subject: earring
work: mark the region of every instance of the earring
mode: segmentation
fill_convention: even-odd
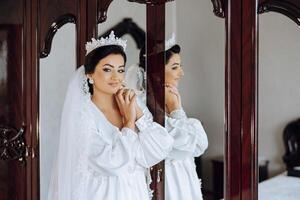
[[[94,83],[93,79],[89,78],[88,80],[90,84],[94,84]]]

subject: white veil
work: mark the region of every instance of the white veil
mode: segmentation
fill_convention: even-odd
[[[125,78],[126,86],[129,88],[134,89],[140,100],[145,104],[146,102],[146,74],[143,68],[139,67],[139,65],[138,64],[134,64],[130,66],[126,72]]]
[[[56,161],[54,164],[51,176],[51,180],[48,195],[48,200],[65,200],[84,199],[85,195],[85,183],[84,179],[85,177],[82,172],[86,166],[85,161],[86,157],[86,148],[88,137],[88,128],[87,118],[86,105],[90,97],[90,94],[88,90],[87,78],[84,72],[84,67],[82,66],[77,69],[74,75],[73,75],[69,84],[63,108],[60,128],[59,145],[56,157]]]

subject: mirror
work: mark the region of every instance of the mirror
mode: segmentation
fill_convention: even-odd
[[[218,199],[223,198],[223,193],[224,143],[224,133],[225,93],[224,68],[225,31],[224,20],[215,17],[212,11],[212,6],[210,1],[190,1],[188,4],[182,1],[174,1],[166,4],[166,51],[165,82],[172,87],[166,87],[166,127],[170,134],[172,134],[175,140],[174,146],[172,152],[165,161],[165,200],[194,199]],[[179,49],[174,48],[173,53],[169,56],[169,49],[175,44],[180,45],[180,53],[176,53]],[[178,109],[180,107],[172,105],[173,102],[178,105],[178,96],[177,91],[181,98],[182,110]],[[172,33],[175,33],[175,42],[170,47],[169,43]],[[207,146],[207,139],[208,137],[208,149]],[[171,93],[175,93],[172,97]],[[187,117],[184,116],[184,111]]]
[[[258,89],[259,93],[258,97],[258,131],[259,179],[258,196],[260,200],[267,200],[284,199],[295,200],[300,198],[299,188],[300,188],[299,168],[300,164],[300,134],[300,92],[299,90],[300,80],[299,76],[300,72],[300,60],[299,56],[300,42],[300,31],[298,26],[292,20],[281,14],[273,12],[270,12],[259,16],[259,76]]]
[[[39,68],[39,78],[40,76],[39,85],[40,99],[39,112],[40,120],[39,124],[40,140],[40,200],[46,200],[47,197],[51,174],[54,163],[59,141],[59,134],[61,117],[63,105],[68,85],[71,77],[76,68],[76,26],[73,24],[65,24],[55,35],[52,42],[52,50],[48,57],[40,59]]]
[[[98,37],[107,37],[112,29],[116,36],[128,41],[127,42],[126,51],[127,60],[125,70],[126,70],[125,83],[128,88],[132,88],[136,90],[145,101],[145,95],[144,91],[145,87],[144,80],[139,80],[137,74],[139,70],[142,73],[141,76],[144,77],[145,66],[143,64],[142,68],[139,68],[140,63],[144,63],[140,59],[140,52],[145,49],[146,25],[146,5],[143,4],[133,3],[124,0],[122,1],[113,1],[110,6],[108,10],[108,19],[104,22],[98,25]]]

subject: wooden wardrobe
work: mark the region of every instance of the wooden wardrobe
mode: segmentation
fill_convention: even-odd
[[[98,36],[97,29],[98,25],[106,21],[108,8],[113,0],[3,0],[0,3],[0,45],[6,45],[7,53],[7,61],[3,67],[7,67],[7,77],[0,91],[0,200],[40,200],[39,192],[39,59],[46,57],[51,53],[51,46],[52,40],[57,30],[67,23],[76,23],[77,57],[77,66],[83,65],[85,53],[85,43],[92,37]],[[257,138],[258,56],[258,14],[270,11],[282,13],[300,25],[300,0],[211,0],[212,5],[211,10],[218,17],[224,18],[224,22],[226,26],[225,73],[225,127],[225,180],[224,188],[226,200],[256,200],[258,189],[257,160],[258,142]],[[137,3],[146,4],[147,28],[147,64],[157,68],[150,68],[147,72],[148,82],[147,103],[157,122],[164,124],[164,92],[161,86],[164,80],[164,55],[159,54],[159,46],[164,45],[165,37],[165,10],[165,3],[171,0],[127,0],[133,4]],[[151,186],[155,191],[154,200],[164,200],[164,181],[158,183],[154,181]],[[154,180],[160,175],[163,181],[163,166],[163,162],[152,168],[152,175]]]

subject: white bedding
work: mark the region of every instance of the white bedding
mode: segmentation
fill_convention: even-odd
[[[300,178],[296,177],[287,176],[285,172],[272,178],[259,183],[258,194],[258,200],[300,200]]]

